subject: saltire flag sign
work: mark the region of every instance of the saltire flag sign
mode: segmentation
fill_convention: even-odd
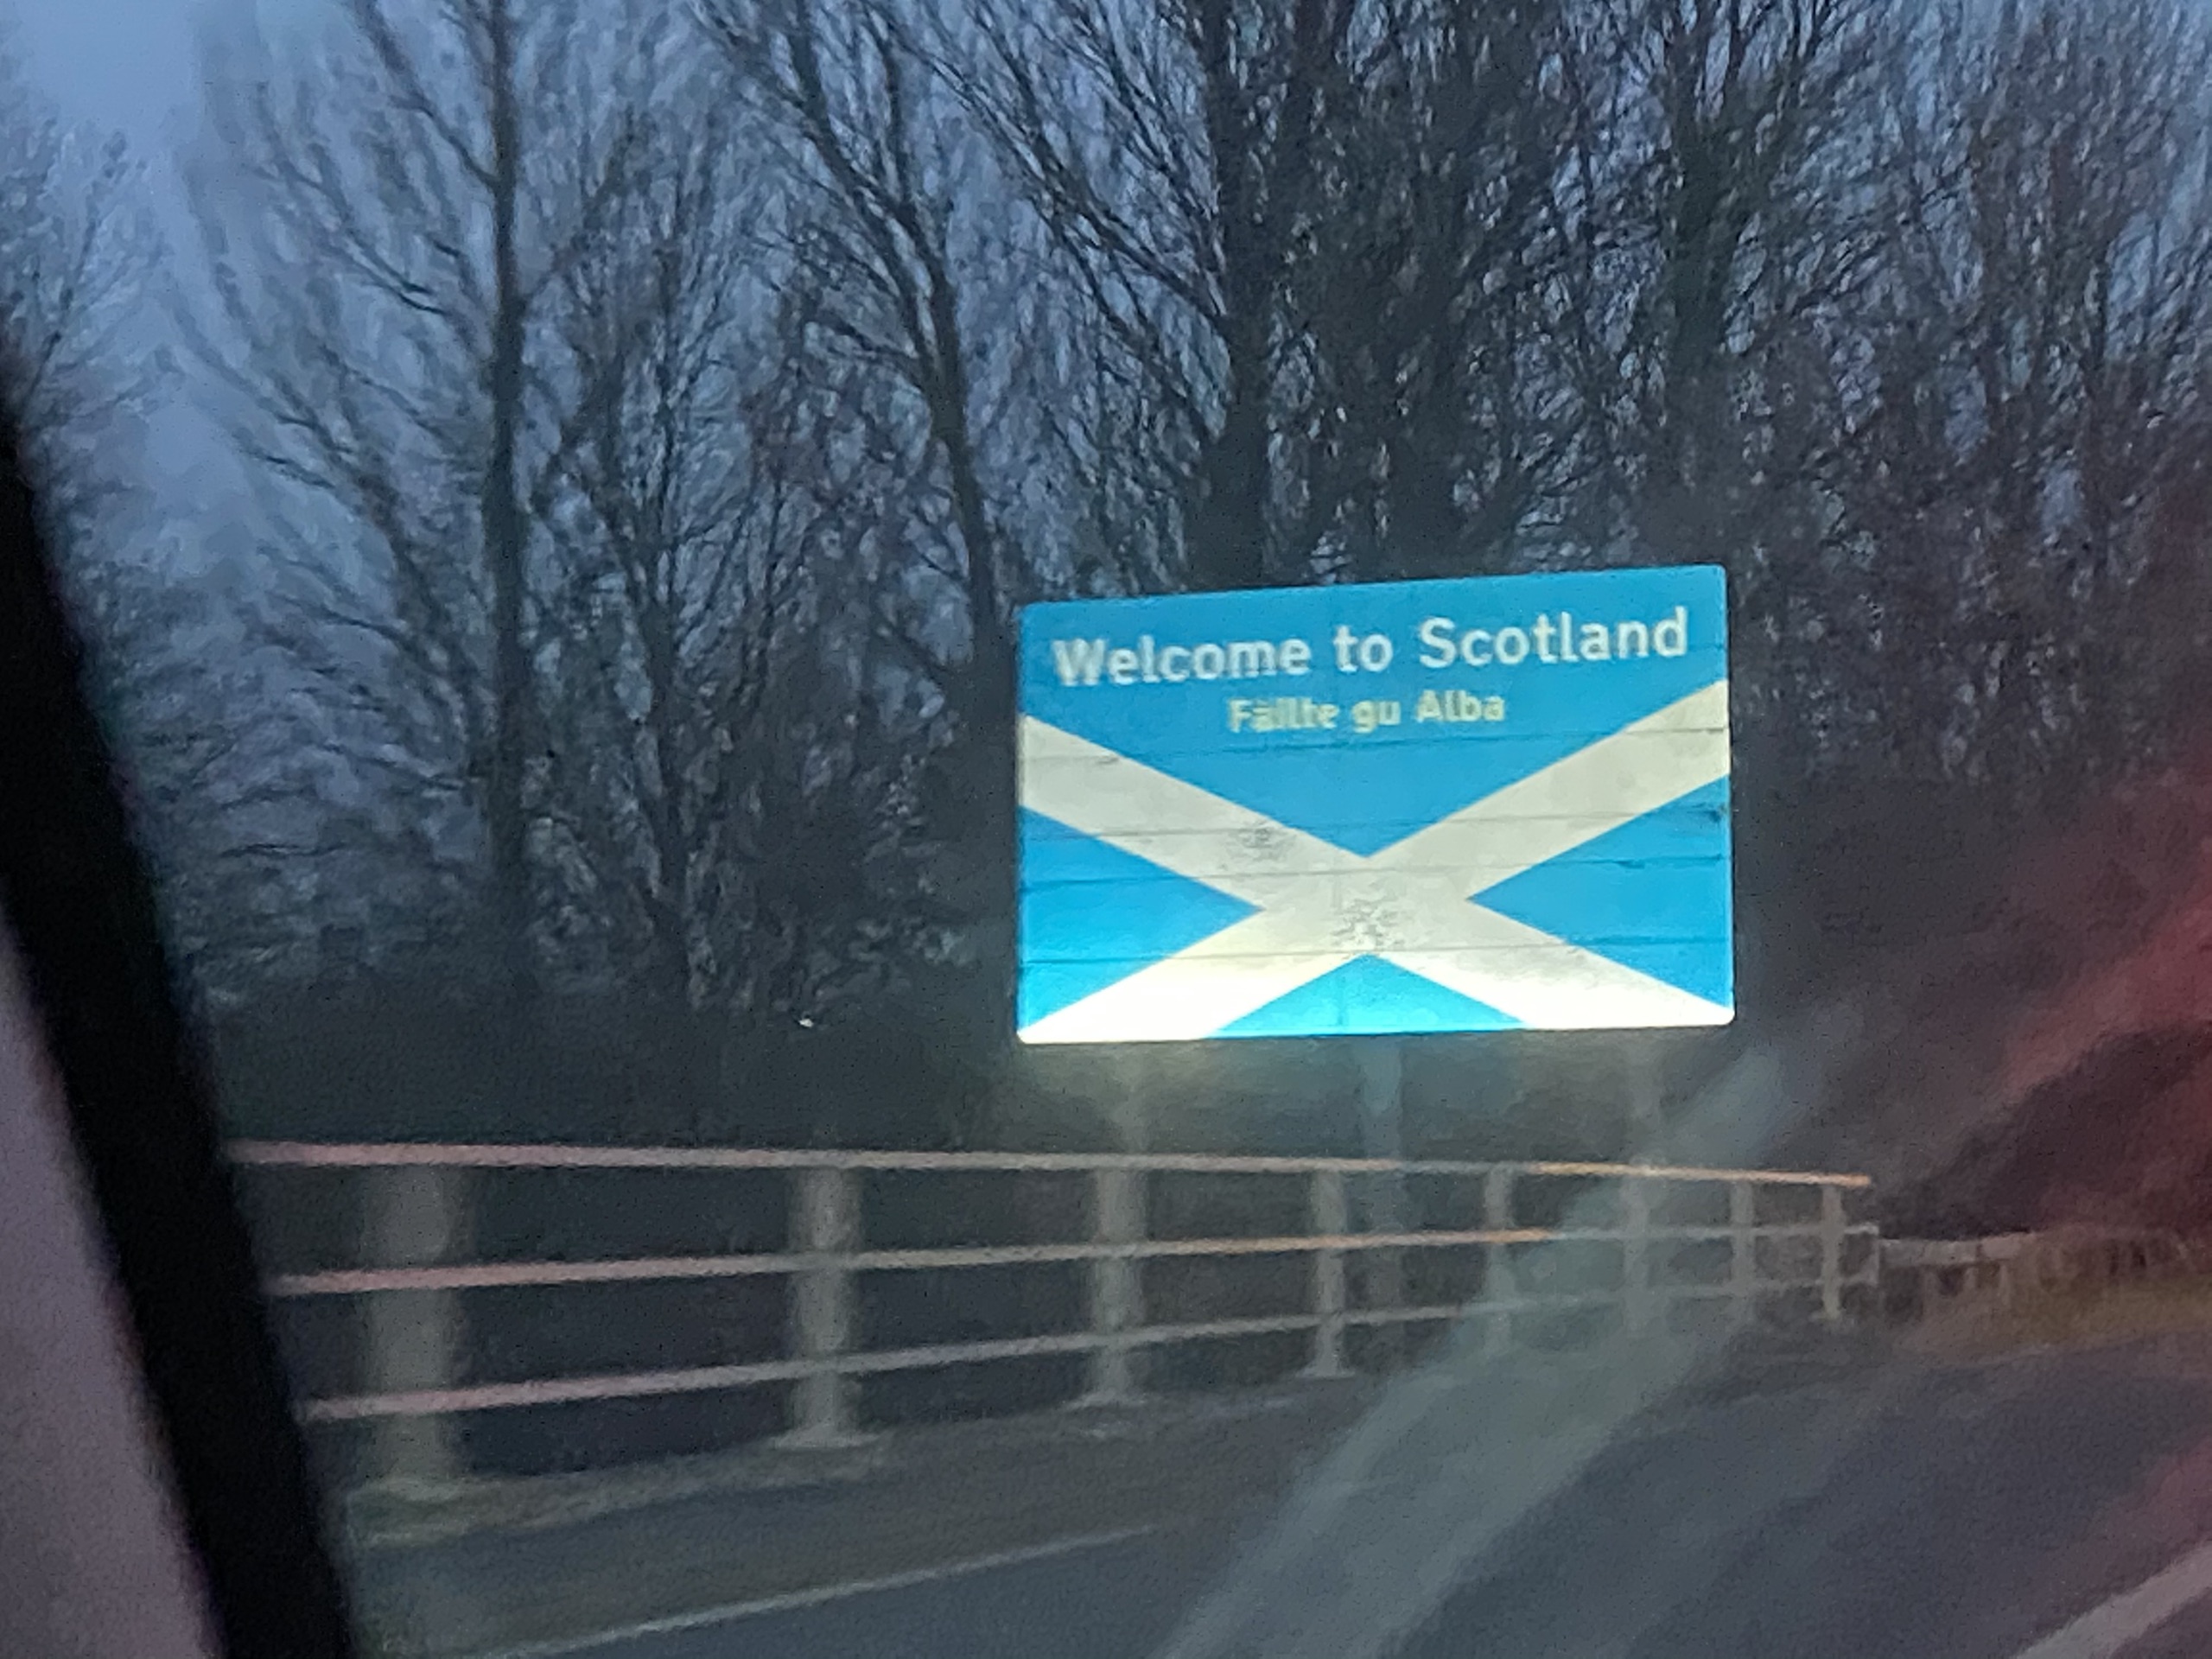
[[[1019,1036],[1038,1044],[1538,1028],[1616,1028],[1722,1025],[1733,1014],[1726,591],[1718,567],[1682,566],[1043,604],[1026,608],[1020,622]]]

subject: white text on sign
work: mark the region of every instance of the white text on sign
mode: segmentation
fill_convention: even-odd
[[[1339,675],[1382,672],[1390,668],[1397,655],[1396,643],[1385,632],[1357,633],[1349,625],[1338,624],[1319,652],[1304,638],[1161,643],[1151,633],[1141,634],[1133,645],[1119,645],[1105,637],[1052,639],[1052,667],[1062,685],[1069,688],[1300,677],[1332,669]],[[1657,620],[1577,620],[1570,611],[1541,614],[1523,623],[1463,627],[1450,616],[1428,616],[1414,631],[1417,660],[1423,669],[1597,664],[1686,655],[1690,645],[1688,607],[1679,606]]]
[[[1398,698],[1361,699],[1348,708],[1306,696],[1283,696],[1261,699],[1234,697],[1225,700],[1227,729],[1238,734],[1263,734],[1285,732],[1335,731],[1341,715],[1348,719],[1351,731],[1361,735],[1400,725],[1405,718],[1405,703]],[[1506,718],[1506,699],[1496,694],[1484,695],[1454,688],[1444,690],[1424,690],[1414,704],[1413,720],[1417,723],[1477,724],[1500,722]]]

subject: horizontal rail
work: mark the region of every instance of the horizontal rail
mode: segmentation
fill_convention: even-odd
[[[1902,1269],[1942,1268],[2017,1261],[2028,1256],[2118,1247],[2184,1249],[2181,1236],[2171,1231],[2082,1227],[2063,1227],[2043,1231],[2011,1233],[1961,1239],[1885,1239],[1881,1248],[1885,1266]]]
[[[883,1249],[830,1255],[784,1252],[712,1256],[460,1264],[448,1266],[333,1270],[275,1275],[265,1285],[270,1294],[285,1299],[410,1291],[448,1291],[781,1275],[827,1268],[850,1272],[949,1269],[1085,1262],[1109,1260],[1220,1257],[1571,1243],[1621,1243],[1625,1236],[1617,1229],[1527,1229],[1148,1240],[1109,1244],[1072,1243],[1021,1246]],[[1650,1229],[1637,1236],[1655,1243],[1713,1243],[1738,1237],[1819,1239],[1823,1230],[1815,1223],[1775,1224],[1739,1230],[1719,1225]],[[1875,1226],[1861,1223],[1845,1228],[1845,1236],[1872,1236]]]
[[[410,1142],[371,1143],[239,1141],[226,1147],[231,1162],[250,1167],[330,1168],[442,1167],[492,1169],[769,1170],[825,1169],[880,1171],[1088,1173],[1114,1168],[1156,1173],[1264,1174],[1391,1173],[1478,1176],[1501,1170],[1519,1175],[1700,1182],[1735,1182],[1866,1190],[1872,1178],[1858,1173],[1550,1160],[1378,1160],[1342,1157],[1098,1153],[948,1153],[716,1147],[607,1147]]]
[[[1863,1174],[1551,1160],[1476,1161],[1184,1154],[957,1153],[804,1148],[246,1141],[229,1148],[238,1169],[416,1171],[369,1233],[366,1254],[413,1262],[284,1273],[267,1283],[277,1299],[363,1298],[372,1366],[359,1393],[302,1403],[308,1421],[337,1423],[788,1384],[794,1443],[837,1444],[855,1428],[859,1378],[1054,1356],[1083,1358],[1086,1401],[1129,1401],[1143,1390],[1135,1355],[1168,1344],[1293,1333],[1313,1338],[1307,1376],[1346,1375],[1346,1333],[1479,1319],[1486,1348],[1512,1344],[1515,1316],[1614,1306],[1634,1329],[1676,1304],[1725,1298],[1742,1318],[1774,1293],[1817,1290],[1823,1320],[1843,1318],[1845,1290],[1879,1281],[1878,1247],[1847,1262],[1853,1240],[1878,1246],[1876,1226],[1847,1220],[1846,1194],[1868,1186]],[[464,1384],[458,1346],[466,1316],[448,1293],[773,1277],[787,1287],[784,1347],[768,1358],[673,1369]],[[552,1261],[439,1261],[469,1230],[448,1231],[446,1218],[483,1194],[438,1173],[473,1170],[778,1172],[789,1181],[784,1247],[764,1250]],[[1086,1182],[1089,1235],[1020,1243],[868,1248],[866,1172],[1061,1173]],[[1047,1266],[1081,1267],[1085,1307],[1073,1330],[873,1350],[863,1345],[860,1274]],[[1306,1232],[1160,1237],[1148,1230],[1145,1177],[1155,1174],[1291,1178],[1303,1185]],[[1147,1320],[1145,1262],[1298,1258],[1308,1281],[1297,1310],[1166,1324]],[[1375,1177],[1481,1180],[1479,1226],[1356,1231],[1349,1200]],[[1405,1255],[1451,1250],[1483,1252],[1483,1293],[1469,1301],[1409,1303],[1400,1276]],[[1578,1204],[1562,1225],[1533,1225],[1516,1209],[1516,1185],[1548,1177],[1615,1184],[1619,1212],[1599,1218]],[[1576,1274],[1554,1290],[1527,1273],[1523,1249],[1579,1244],[1619,1251],[1620,1283],[1578,1288]],[[1726,1188],[1727,1219],[1662,1224],[1655,1194],[1664,1185]],[[1758,1224],[1754,1194],[1763,1185],[1817,1192],[1819,1218]],[[1684,1274],[1670,1249],[1727,1243],[1725,1281]],[[1347,1267],[1380,1253],[1387,1270],[1354,1307]],[[1788,1255],[1765,1259],[1761,1242],[1817,1247],[1818,1274],[1783,1277],[1808,1265]],[[420,1304],[385,1296],[423,1292]]]
[[[1884,1239],[1880,1250],[1885,1266],[1897,1268],[1932,1268],[1966,1266],[2015,1260],[2037,1248],[2044,1236],[2031,1232],[1955,1240]]]
[[[846,1353],[823,1358],[788,1358],[626,1374],[604,1374],[328,1398],[304,1402],[298,1409],[305,1421],[325,1423],[607,1401],[788,1383],[825,1371],[852,1376],[1028,1358],[1090,1354],[1116,1340],[1141,1347],[1316,1331],[1325,1317],[1306,1313],[1141,1327],[1113,1338],[1090,1331]],[[1618,1290],[1601,1290],[1548,1296],[1346,1311],[1333,1317],[1350,1326],[1447,1322],[1467,1317],[1561,1313],[1619,1304]],[[1735,1294],[1726,1284],[1669,1287],[1654,1294],[1669,1301],[1724,1300]],[[1761,1281],[1764,1292],[1819,1289],[1819,1278]]]
[[[1884,1284],[1915,1292],[1921,1318],[1943,1303],[1993,1296],[1999,1307],[2012,1306],[2024,1283],[2036,1290],[2140,1282],[2202,1272],[2203,1257],[2184,1237],[2172,1231],[2073,1226],[2047,1230],[1945,1240],[1912,1239],[1884,1240],[1878,1250]]]

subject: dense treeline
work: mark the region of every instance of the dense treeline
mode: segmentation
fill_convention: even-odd
[[[186,379],[233,437],[253,494],[222,527],[237,603],[212,615],[163,582],[159,532],[88,500],[83,567],[196,984],[224,1020],[332,985],[437,987],[574,1032],[587,1006],[686,1072],[659,1097],[663,1131],[932,1135],[972,1124],[717,1116],[735,1077],[785,1078],[832,1033],[879,1057],[880,1081],[973,1105],[995,1075],[1011,943],[1011,614],[1034,598],[1700,559],[1732,572],[1746,989],[1756,1012],[1837,955],[1819,919],[1885,902],[1835,867],[1934,858],[1943,825],[2037,820],[2170,753],[2194,720],[2212,547],[2212,31],[2185,0],[340,0],[324,27],[212,68]],[[138,280],[141,253],[60,237],[2,248],[14,339],[91,341],[62,266],[79,253],[111,299]],[[53,429],[86,433],[145,390],[93,344],[56,380],[79,389]],[[21,99],[15,123],[52,141],[4,184],[39,226],[73,183],[61,134]],[[1950,874],[1891,902],[1923,918]]]

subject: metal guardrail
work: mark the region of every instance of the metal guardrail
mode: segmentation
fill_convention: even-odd
[[[1630,1327],[1663,1317],[1672,1302],[1720,1298],[1743,1316],[1776,1292],[1817,1292],[1821,1319],[1840,1319],[1847,1287],[1875,1282],[1876,1228],[1847,1220],[1843,1195],[1869,1184],[1859,1175],[1558,1161],[1480,1162],[1167,1154],[960,1154],[684,1147],[241,1142],[229,1148],[233,1164],[251,1169],[456,1172],[473,1170],[779,1171],[791,1181],[788,1247],[779,1251],[715,1255],[373,1266],[274,1275],[269,1287],[276,1298],[385,1298],[394,1294],[779,1275],[790,1282],[787,1356],[742,1363],[461,1385],[443,1377],[307,1402],[303,1416],[321,1423],[413,1418],[516,1407],[664,1395],[773,1383],[795,1384],[791,1438],[801,1443],[837,1442],[855,1429],[854,1381],[863,1376],[1048,1355],[1087,1356],[1086,1401],[1124,1402],[1140,1392],[1135,1355],[1157,1344],[1288,1332],[1310,1334],[1309,1376],[1345,1375],[1348,1331],[1483,1316],[1487,1342],[1510,1344],[1516,1314],[1618,1303]],[[870,1350],[859,1342],[855,1282],[861,1274],[1043,1264],[1080,1263],[1087,1268],[1086,1322],[1080,1331]],[[1076,1173],[1090,1179],[1088,1238],[1027,1244],[918,1249],[868,1248],[862,1177],[876,1171]],[[1170,1323],[1147,1321],[1141,1267],[1149,1260],[1296,1255],[1310,1257],[1308,1306],[1297,1313]],[[1302,1177],[1310,1231],[1265,1236],[1154,1237],[1147,1228],[1147,1182],[1156,1174]],[[1482,1250],[1484,1293],[1471,1304],[1353,1306],[1347,1294],[1347,1261],[1363,1254],[1458,1249]],[[1350,1184],[1363,1179],[1428,1177],[1480,1182],[1481,1227],[1375,1233],[1352,1228]],[[1516,1222],[1516,1192],[1522,1181],[1552,1176],[1619,1184],[1617,1225],[1533,1227]],[[1546,1294],[1520,1283],[1517,1258],[1529,1247],[1580,1242],[1618,1250],[1619,1284],[1602,1290]],[[1723,1187],[1729,1217],[1725,1225],[1660,1225],[1653,1219],[1655,1188]],[[1674,1283],[1655,1266],[1656,1248],[1717,1241],[1729,1243],[1725,1281]],[[1762,1187],[1817,1191],[1818,1219],[1789,1224],[1757,1221]],[[1813,1271],[1776,1274],[1760,1261],[1763,1242],[1805,1241]],[[1857,1239],[1868,1241],[1859,1264],[1846,1262]]]
[[[1914,1310],[1922,1315],[1942,1303],[1988,1294],[2002,1306],[2012,1305],[2023,1287],[2041,1290],[2075,1288],[2169,1278],[2204,1270],[2200,1254],[2185,1237],[2170,1231],[2085,1227],[2065,1228],[1955,1240],[1884,1239],[1878,1247],[1885,1286],[1909,1292]]]

